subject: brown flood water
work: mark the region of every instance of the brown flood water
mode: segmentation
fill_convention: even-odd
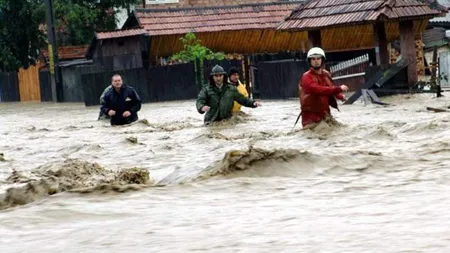
[[[425,110],[427,106],[450,107],[450,98],[437,99],[428,94],[410,96],[395,96],[383,99],[393,106],[364,105],[359,102],[332,112],[344,126],[334,128],[322,123],[314,130],[300,130],[300,124],[291,133],[298,111],[298,101],[267,101],[258,109],[243,108],[248,115],[214,127],[202,127],[203,117],[195,111],[194,101],[145,104],[138,117],[148,120],[123,127],[111,127],[107,121],[97,121],[98,107],[88,108],[81,104],[0,104],[0,178],[0,252],[217,252],[450,252],[450,112],[436,113]]]

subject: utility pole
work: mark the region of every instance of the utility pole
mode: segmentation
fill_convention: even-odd
[[[59,78],[57,74],[58,72],[54,70],[57,69],[58,63],[58,49],[57,49],[55,32],[54,23],[54,18],[53,5],[52,0],[45,0],[47,21],[48,48],[49,65],[49,69],[51,80],[52,101],[57,102],[57,88],[56,84]]]

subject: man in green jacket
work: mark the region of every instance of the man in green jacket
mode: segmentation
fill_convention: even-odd
[[[215,121],[219,121],[230,118],[232,115],[233,106],[235,101],[246,107],[255,108],[261,106],[261,103],[250,99],[239,93],[236,87],[228,83],[224,69],[220,66],[216,64],[213,68],[209,78],[209,83],[204,86],[200,92],[197,99],[196,104],[197,109],[200,114],[206,113],[204,119],[205,124],[207,125]]]

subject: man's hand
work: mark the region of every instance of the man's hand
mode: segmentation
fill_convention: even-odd
[[[257,101],[252,104],[256,107],[261,107],[262,105],[262,103]]]
[[[210,109],[210,107],[208,106],[203,106],[201,110],[204,112],[208,112]]]
[[[344,85],[341,85],[340,87],[343,92],[349,91],[348,90],[348,86]]]
[[[124,118],[128,117],[132,114],[128,111],[125,111],[122,115]]]
[[[108,113],[109,116],[113,116],[117,113],[113,110],[109,110]]]

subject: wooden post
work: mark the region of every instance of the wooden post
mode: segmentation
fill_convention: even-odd
[[[409,21],[404,21],[400,22],[399,26],[400,30],[400,42],[401,52],[402,58],[408,62],[407,71],[408,79],[408,83],[410,87],[416,84],[418,80],[417,67],[417,58],[415,50],[415,43],[413,21],[407,20]]]
[[[57,90],[57,85],[59,82],[58,54],[58,50],[56,42],[56,34],[55,32],[54,21],[53,0],[45,0],[47,23],[48,48],[49,65],[49,69],[51,80],[52,101],[57,103],[58,99]]]
[[[387,65],[389,64],[389,60],[388,43],[384,23],[378,23],[374,25],[374,32],[377,45],[376,50],[376,57],[377,65]]]
[[[245,55],[243,59],[244,65],[244,73],[243,73],[246,86],[246,89],[249,95],[251,93],[250,84],[250,57],[247,55]]]
[[[320,30],[316,30],[312,31],[308,31],[309,48],[316,47],[322,47],[321,40],[321,34]]]
[[[438,80],[439,77],[436,72],[437,72],[437,68],[438,64],[437,62],[438,54],[438,48],[436,45],[433,49],[433,59],[431,65],[431,78],[430,82],[432,86],[434,86],[436,89],[437,97],[442,97],[442,92],[440,84],[440,80]]]

